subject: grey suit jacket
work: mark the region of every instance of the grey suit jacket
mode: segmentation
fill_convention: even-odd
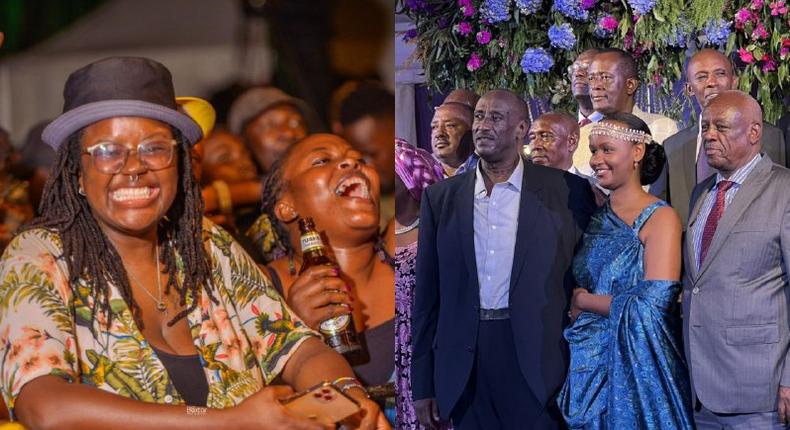
[[[696,184],[696,142],[699,128],[695,125],[682,130],[665,140],[664,147],[667,158],[667,164],[663,170],[661,176],[650,189],[651,193],[665,200],[672,205],[679,215],[683,224],[687,223],[689,216],[689,202],[692,190]],[[787,151],[783,133],[781,130],[767,123],[764,123],[762,138],[762,151],[778,164],[786,166]]]
[[[790,170],[775,164],[765,155],[746,179],[720,220],[705,260],[699,270],[692,236],[687,234],[684,241],[684,257],[683,322],[684,344],[694,395],[710,410],[717,413],[749,413],[775,411],[779,383],[790,387],[790,363],[787,359],[790,336],[788,305],[790,298],[787,267],[790,262]],[[698,217],[702,203],[714,184],[716,176],[712,176],[694,188],[691,215],[687,231],[696,223],[706,221]]]

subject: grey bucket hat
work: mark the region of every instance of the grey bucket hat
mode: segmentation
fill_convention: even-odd
[[[308,129],[308,133],[324,131],[317,114],[302,100],[291,96],[276,87],[252,87],[242,94],[232,103],[228,116],[228,126],[231,132],[237,135],[242,135],[246,125],[267,110],[273,107],[284,104],[294,106],[302,114]]]
[[[70,135],[84,127],[104,119],[122,116],[136,116],[158,120],[174,126],[193,144],[202,138],[203,133],[199,124],[188,115],[180,110],[175,97],[171,74],[165,66],[153,60],[140,57],[110,57],[90,64],[74,72],[68,77],[64,89],[64,102],[63,113],[48,125],[42,133],[42,140],[56,150]]]

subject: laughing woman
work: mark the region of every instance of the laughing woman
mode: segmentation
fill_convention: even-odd
[[[664,164],[663,148],[652,141],[647,124],[631,114],[615,114],[606,117],[593,127],[590,139],[591,165],[601,186],[611,190],[608,202],[594,214],[583,237],[583,246],[573,260],[573,272],[578,288],[574,290],[571,306],[571,318],[576,321],[563,333],[570,346],[571,358],[568,377],[559,397],[560,407],[571,429],[693,429],[689,383],[682,351],[677,300],[680,290],[680,251],[681,229],[678,215],[664,202],[646,193],[641,186],[652,183],[659,175]]]
[[[366,164],[362,155],[341,138],[327,134],[314,134],[294,145],[275,165],[264,186],[263,210],[272,221],[278,245],[286,256],[273,261],[269,266],[275,279],[279,278],[289,304],[310,327],[317,328],[320,322],[332,316],[351,313],[368,355],[353,363],[355,372],[366,385],[382,385],[391,380],[394,373],[394,263],[387,253],[378,231],[379,207],[379,178],[373,167]],[[338,265],[339,273],[328,267],[312,267],[297,277],[302,260],[297,222],[299,217],[312,217],[319,232],[325,233],[326,244]]]
[[[199,185],[193,177],[189,147],[202,137],[204,130],[177,106],[169,71],[159,63],[144,58],[118,57],[98,61],[73,73],[66,82],[64,113],[46,128],[42,138],[57,151],[56,163],[42,199],[41,216],[12,241],[0,262],[0,388],[13,417],[32,429],[197,429],[201,428],[292,429],[323,428],[288,412],[277,400],[292,392],[290,387],[269,385],[277,377],[296,390],[305,389],[324,379],[349,381],[353,373],[341,356],[324,346],[320,339],[295,316],[256,266],[227,233],[203,219]],[[344,389],[364,406],[363,428],[387,427],[380,412],[357,384],[344,384]]]

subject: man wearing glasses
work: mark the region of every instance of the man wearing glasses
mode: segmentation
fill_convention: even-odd
[[[568,69],[568,73],[571,81],[571,91],[578,104],[578,111],[577,116],[578,126],[582,127],[593,122],[599,121],[603,116],[593,108],[592,102],[590,96],[589,84],[587,78],[587,71],[595,55],[602,51],[596,47],[582,52]]]
[[[671,119],[662,115],[647,113],[638,108],[635,103],[635,94],[639,86],[637,65],[633,57],[623,50],[614,48],[607,48],[601,50],[593,59],[587,71],[590,97],[594,110],[603,115],[618,113],[630,113],[642,119],[648,126],[655,141],[660,144],[668,137],[678,132],[677,124]],[[589,164],[591,156],[589,149],[589,133],[592,125],[586,125],[580,129],[580,135],[579,146],[573,157],[573,165],[584,174],[592,176],[592,170]]]

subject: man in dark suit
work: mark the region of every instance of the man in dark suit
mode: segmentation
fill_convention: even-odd
[[[477,168],[429,187],[422,197],[416,273],[415,303],[412,318],[413,351],[412,384],[416,413],[421,423],[430,429],[440,421],[451,420],[456,429],[557,429],[560,416],[553,399],[564,381],[567,365],[567,349],[561,336],[573,284],[569,271],[573,254],[595,205],[588,182],[574,174],[526,162],[519,153],[529,126],[525,103],[508,90],[497,90],[486,93],[476,105],[472,130],[479,161]]]
[[[667,160],[667,165],[656,184],[661,184],[662,189],[650,188],[652,193],[668,201],[679,214],[684,225],[689,219],[689,204],[692,188],[716,172],[708,166],[699,130],[698,123],[668,138],[664,143]],[[686,72],[686,92],[697,100],[702,111],[715,96],[724,91],[736,89],[738,80],[732,63],[728,57],[718,51],[710,49],[703,49],[692,56],[687,65]],[[776,164],[786,165],[787,151],[782,130],[764,122],[762,137],[762,149]]]

